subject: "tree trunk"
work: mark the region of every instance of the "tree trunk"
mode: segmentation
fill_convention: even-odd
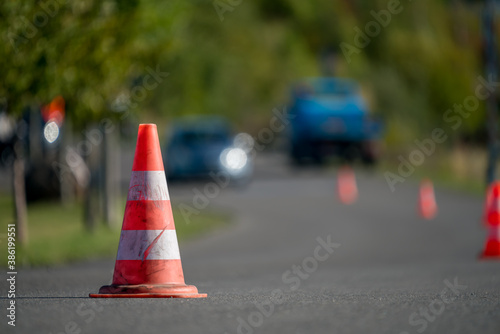
[[[86,190],[85,189],[84,210],[84,220],[85,228],[90,232],[94,232],[96,227],[96,222],[98,218],[98,208],[96,196],[98,196],[95,191],[97,179],[95,170],[91,170],[90,176],[90,180]]]
[[[84,159],[90,172],[88,184],[84,194],[84,225],[89,232],[94,232],[97,225],[97,221],[100,217],[100,212],[99,173],[99,168],[94,167],[98,164],[100,145],[92,143],[89,139],[86,140],[87,144],[90,148]],[[86,128],[90,130],[90,127]]]
[[[102,169],[101,173],[102,177],[103,199],[104,221],[107,226],[111,227],[117,223],[117,208],[118,184],[120,177],[120,166],[118,162],[120,158],[120,149],[118,137],[118,129],[111,132],[107,132],[102,128],[103,137],[104,139],[101,152],[101,159]]]
[[[14,149],[13,176],[13,186],[14,198],[15,212],[17,236],[18,245],[26,245],[28,242],[27,211],[25,184],[25,167],[24,154],[21,141],[17,141],[14,145]]]

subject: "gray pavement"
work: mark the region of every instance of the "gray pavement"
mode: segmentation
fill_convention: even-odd
[[[434,220],[424,221],[416,215],[417,184],[408,180],[392,193],[381,175],[357,171],[360,199],[350,206],[340,205],[335,193],[335,170],[306,169],[297,171],[288,168],[284,159],[277,155],[263,155],[258,162],[256,179],[245,188],[226,188],[210,202],[209,208],[230,212],[236,221],[231,226],[180,245],[186,282],[197,286],[200,291],[208,293],[208,298],[189,300],[165,299],[88,299],[87,294],[110,282],[114,263],[111,259],[51,268],[19,269],[17,277],[17,316],[15,329],[8,326],[5,314],[0,324],[0,333],[303,333],[500,333],[500,262],[479,262],[476,257],[483,247],[486,232],[479,223],[483,204],[481,198],[440,189],[436,193],[440,213]],[[192,202],[192,187],[203,189],[204,183],[187,185],[177,184],[169,186],[173,205]],[[6,315],[7,299],[1,298],[0,305]],[[5,297],[6,285],[3,279],[1,294]]]

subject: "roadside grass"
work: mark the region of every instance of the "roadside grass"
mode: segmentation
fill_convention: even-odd
[[[486,149],[474,147],[460,147],[452,150],[437,150],[433,155],[426,157],[425,161],[419,166],[414,166],[414,172],[407,179],[416,182],[424,178],[432,180],[437,185],[452,190],[464,192],[480,196],[484,196],[486,190],[485,179],[485,173],[487,161]],[[382,175],[386,172],[391,172],[398,175],[398,169],[400,162],[397,158],[399,156],[395,154],[382,160],[377,169]],[[411,151],[401,155],[407,160]],[[497,176],[500,176],[500,169],[497,167]],[[395,186],[397,190],[399,182]]]
[[[92,234],[86,230],[82,222],[83,212],[82,206],[77,203],[65,206],[55,202],[47,202],[33,203],[28,206],[28,235],[29,241],[27,247],[16,246],[16,266],[46,266],[105,257],[114,257],[117,251],[121,228],[121,222],[117,223],[115,227],[111,228],[106,226],[101,222]],[[173,212],[176,225],[176,230],[179,240],[185,240],[202,234],[227,224],[230,220],[227,214],[207,211],[200,214],[191,216],[189,224],[184,221],[182,215],[173,207]],[[0,199],[0,246],[2,250],[0,260],[0,266],[7,267],[7,225],[13,223],[13,204],[10,196],[2,195]],[[123,217],[123,211],[125,200],[123,200],[123,205],[119,216]]]

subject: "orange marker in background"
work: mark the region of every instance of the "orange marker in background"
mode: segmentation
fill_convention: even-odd
[[[500,182],[496,181],[490,185],[486,201],[486,206],[487,210],[486,215],[486,222],[488,225],[488,234],[484,250],[480,256],[481,259],[496,259],[500,260]]]
[[[437,205],[435,197],[434,188],[432,182],[428,179],[423,179],[420,185],[418,205],[418,209],[419,215],[423,218],[428,220],[432,219],[436,216],[437,212]]]
[[[352,204],[357,200],[358,196],[358,192],[356,180],[354,170],[349,166],[341,167],[338,173],[337,186],[337,194],[341,203],[346,204]]]

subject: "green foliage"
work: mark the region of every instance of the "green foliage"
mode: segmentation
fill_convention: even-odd
[[[443,112],[473,93],[478,75],[482,74],[481,53],[480,6],[457,1],[400,1],[401,12],[392,15],[389,23],[348,61],[339,47],[342,42],[355,45],[355,26],[364,31],[367,23],[375,20],[373,14],[387,9],[389,1],[303,0],[209,1],[154,0],[114,1],[68,0],[46,24],[38,28],[36,34],[27,40],[11,37],[26,34],[29,26],[25,19],[32,20],[44,2],[21,5],[11,0],[0,4],[0,31],[8,47],[0,49],[2,80],[0,95],[6,98],[10,112],[19,112],[24,105],[46,102],[59,93],[64,96],[77,124],[104,117],[110,110],[111,103],[119,96],[130,96],[134,85],[140,85],[146,67],[159,68],[171,74],[157,89],[147,92],[147,98],[139,100],[135,110],[156,119],[187,114],[221,114],[229,117],[242,128],[260,127],[267,121],[272,108],[287,103],[289,83],[302,77],[329,74],[358,78],[369,91],[374,111],[384,116],[392,128],[389,142],[407,143],[410,133],[428,132],[432,127],[443,126]],[[484,111],[481,106],[454,135],[458,137],[475,137],[483,131]],[[221,15],[215,6],[223,4],[226,9]]]
[[[132,88],[130,80],[144,73],[144,66],[148,65],[154,68],[159,55],[158,45],[164,46],[169,36],[162,32],[157,15],[152,14],[152,6],[165,7],[157,2],[148,2],[148,7],[138,0],[114,1],[71,0],[62,2],[53,0],[20,4],[13,1],[5,1],[0,4],[0,30],[4,47],[0,49],[2,81],[0,88],[0,95],[7,104],[9,113],[19,113],[24,106],[45,104],[57,95],[62,95],[66,100],[68,110],[76,125],[84,125],[89,122],[101,119],[110,109],[109,105],[121,93],[127,92]],[[162,25],[167,25],[173,23],[167,18],[176,14],[175,8],[168,8],[161,17]]]
[[[429,1],[409,2],[401,1],[401,13],[392,14],[388,25],[377,35],[371,38],[370,44],[357,55],[353,55],[352,62],[348,65],[349,73],[361,80],[371,82],[375,99],[374,109],[388,120],[389,131],[387,141],[388,145],[407,144],[419,133],[431,131],[435,127],[444,127],[443,114],[455,104],[460,104],[468,95],[473,95],[478,75],[482,74],[480,63],[481,50],[479,46],[481,42],[480,13],[476,8],[467,8],[458,2],[453,3]],[[388,1],[378,1],[377,6],[365,4],[362,8],[359,1],[355,13],[355,21],[351,27],[356,26],[364,31],[367,23],[375,20],[372,10],[377,13],[388,8]],[[482,105],[453,135],[457,137],[475,134],[481,129],[484,122],[484,111]],[[354,44],[355,32],[351,30],[343,33],[346,43]]]
[[[444,126],[443,113],[457,103],[462,103],[465,97],[473,94],[478,75],[482,74],[480,63],[481,50],[480,11],[475,7],[468,7],[458,2],[437,2],[428,0],[416,2],[401,1],[401,12],[391,16],[390,23],[348,62],[339,47],[342,41],[354,45],[355,27],[364,30],[367,23],[375,20],[373,13],[388,9],[388,1],[336,1],[318,0],[313,2],[295,0],[263,1],[243,1],[225,14],[222,22],[209,2],[190,7],[188,24],[177,38],[182,40],[181,47],[163,58],[163,64],[172,74],[164,88],[169,94],[158,91],[151,108],[164,111],[165,115],[198,114],[222,114],[247,127],[264,125],[272,107],[287,103],[289,83],[301,77],[322,75],[332,68],[335,75],[355,77],[362,82],[372,99],[372,109],[387,120],[388,128],[387,144],[391,146],[404,146],[421,133],[430,131],[435,127]],[[483,130],[484,112],[482,105],[453,136],[477,136]]]

